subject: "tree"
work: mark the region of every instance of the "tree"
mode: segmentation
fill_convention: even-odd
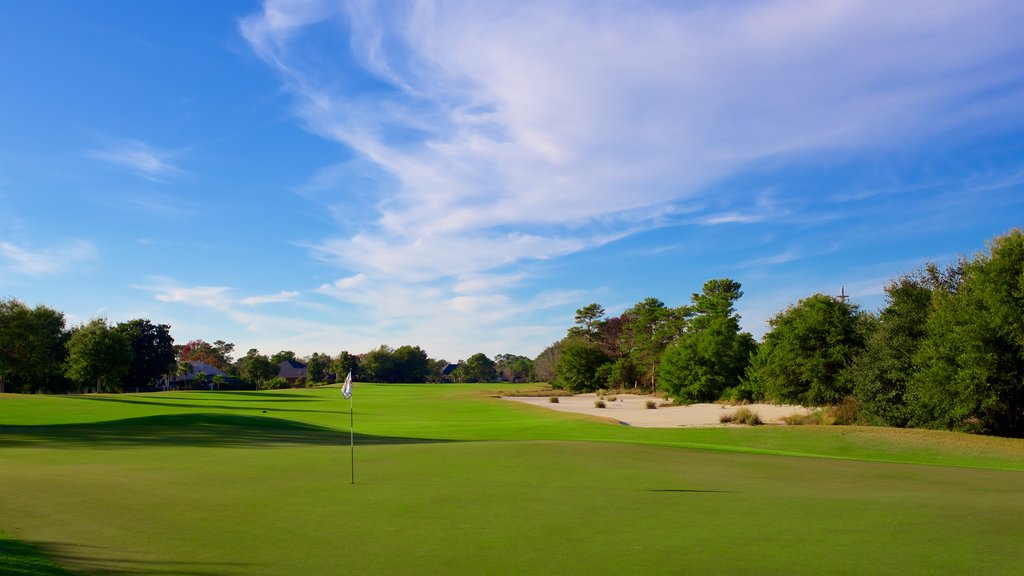
[[[564,339],[551,344],[540,353],[533,361],[534,375],[537,381],[542,382],[554,382],[555,378],[555,370],[563,347],[565,343]]]
[[[120,392],[124,390],[124,379],[127,374],[132,358],[132,352],[129,340],[125,334],[110,327],[105,318],[98,318],[73,330],[67,344],[68,354],[66,374],[69,379],[83,387],[93,386],[96,391]]]
[[[599,377],[599,371],[602,366],[609,363],[609,359],[599,347],[583,338],[569,338],[562,349],[555,371],[556,375],[554,386],[576,392],[582,392],[595,390],[604,386],[607,379]]]
[[[359,379],[360,375],[359,357],[346,351],[341,351],[331,364],[331,370],[336,374],[339,379],[343,379],[351,371],[354,379]]]
[[[377,349],[369,352],[363,355],[360,359],[360,363],[363,375],[367,381],[374,382],[394,382],[394,366],[393,349],[386,345],[382,345]]]
[[[586,338],[590,342],[594,342],[599,336],[599,328],[603,320],[605,313],[605,309],[598,304],[593,303],[576,310],[575,319],[576,326],[569,330],[569,336]]]
[[[453,371],[452,376],[453,380],[464,383],[485,382],[493,382],[497,380],[497,372],[495,362],[482,353],[477,353],[472,356],[462,363]]]
[[[907,401],[911,425],[1011,436],[1024,436],[1024,290],[1024,231],[1016,229],[989,242],[989,253],[978,255],[965,266],[963,281],[955,292],[939,295],[935,309],[926,323],[926,337],[913,359],[919,368],[908,382]]]
[[[258,349],[250,349],[245,356],[238,361],[238,367],[239,377],[244,381],[254,385],[257,388],[264,389],[264,385],[277,375],[278,366],[272,362],[266,355],[259,354]]]
[[[234,362],[230,355],[234,352],[234,344],[220,340],[213,341],[213,351],[218,361],[214,365],[221,371],[226,373],[232,371]]]
[[[307,373],[307,383],[324,382],[327,380],[327,372],[332,360],[329,355],[323,355],[315,352],[306,359]]]
[[[748,333],[740,331],[739,316],[735,311],[734,304],[743,294],[739,283],[729,279],[718,279],[705,282],[702,293],[692,295],[693,311],[696,315],[690,320],[688,331],[665,351],[659,369],[659,387],[681,403],[707,402],[717,400],[727,388],[739,385],[755,346],[754,338]]]
[[[44,390],[57,390],[63,386],[62,367],[66,354],[66,345],[68,334],[65,329],[65,319],[63,314],[45,306],[30,308],[17,299],[0,300],[0,392],[36,392]]]
[[[685,331],[687,320],[691,312],[687,307],[669,308],[658,298],[646,298],[629,309],[624,313],[620,348],[624,356],[628,356],[645,386],[651,390],[655,389],[657,369],[665,349]],[[634,382],[634,388],[641,382]]]
[[[181,347],[178,352],[178,361],[201,362],[215,367],[222,371],[227,372],[230,368],[231,361],[230,354],[235,345],[218,340],[214,345],[200,339],[190,341]]]
[[[927,334],[926,325],[936,305],[956,291],[962,276],[964,262],[959,264],[944,271],[934,264],[929,264],[920,270],[892,281],[885,289],[887,304],[880,313],[877,325],[866,340],[864,352],[855,359],[850,371],[856,397],[859,402],[861,419],[870,424],[892,426],[906,426],[912,417],[907,407],[905,395],[909,380],[918,369],[914,359]]]
[[[528,357],[511,354],[500,354],[495,357],[496,368],[499,376],[503,381],[510,382],[526,382],[531,380],[533,369],[533,363]]]
[[[125,378],[125,384],[128,389],[150,386],[153,382],[170,371],[174,364],[175,358],[173,339],[170,334],[168,325],[154,325],[147,319],[137,319],[117,324],[115,328],[126,337],[132,350],[132,359]]]
[[[393,351],[392,356],[394,374],[392,376],[395,382],[421,383],[426,382],[429,371],[429,359],[427,353],[418,346],[403,345]]]
[[[277,365],[286,360],[297,361],[296,355],[293,351],[283,350],[272,355],[270,359],[273,364]]]
[[[858,311],[858,307],[827,295],[817,294],[801,300],[769,320],[770,330],[759,347],[747,374],[755,394],[775,402],[798,403],[805,405],[835,405],[851,393],[851,384],[845,370],[863,348],[868,319]]]

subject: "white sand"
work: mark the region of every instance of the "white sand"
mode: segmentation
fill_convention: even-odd
[[[722,426],[720,416],[734,412],[740,407],[717,404],[695,404],[687,406],[668,406],[648,409],[645,402],[652,400],[660,404],[664,402],[662,398],[632,394],[615,395],[616,401],[609,401],[607,395],[605,402],[606,408],[595,408],[596,395],[592,393],[572,396],[561,396],[558,403],[551,403],[548,397],[519,397],[507,396],[503,399],[515,401],[560,411],[584,414],[607,418],[632,426],[643,427],[716,426]],[[767,424],[781,424],[783,418],[797,413],[808,414],[814,409],[789,405],[749,404],[747,408],[759,415],[762,421]]]

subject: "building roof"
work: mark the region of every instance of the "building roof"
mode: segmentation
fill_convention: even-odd
[[[278,365],[278,376],[288,379],[289,378],[305,378],[307,375],[307,366],[294,360],[287,359],[282,361]]]

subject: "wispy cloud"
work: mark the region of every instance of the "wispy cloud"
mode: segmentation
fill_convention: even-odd
[[[386,3],[266,0],[262,11],[241,21],[241,33],[294,97],[295,112],[312,132],[350,147],[359,158],[315,174],[303,190],[347,210],[356,197],[344,183],[363,179],[369,166],[389,183],[359,201],[366,217],[344,221],[338,234],[309,247],[317,256],[336,263],[355,277],[365,274],[438,309],[471,309],[484,300],[461,299],[459,279],[504,270],[526,261],[562,257],[665,224],[665,215],[710,198],[711,185],[764,164],[814,164],[828,156],[873,151],[881,141],[896,148],[969,123],[977,129],[1005,123],[1008,109],[1022,112],[1003,92],[1018,85],[1024,48],[1015,25],[1024,18],[1024,3],[914,0],[896,5],[878,0],[811,3],[795,0],[732,3],[494,2],[464,3],[432,2]],[[689,224],[763,223],[790,216],[755,191],[737,194],[714,212],[690,220]],[[349,286],[327,285],[320,291],[387,310],[396,302]],[[472,295],[494,304],[525,300],[506,289]]]
[[[240,303],[249,306],[255,306],[293,301],[299,296],[299,292],[295,291],[282,291],[276,294],[263,295],[247,297],[240,300]]]
[[[152,179],[180,172],[179,167],[172,162],[182,152],[159,149],[139,140],[118,140],[109,142],[106,146],[88,151],[87,155],[93,158],[129,168],[146,177]]]
[[[59,246],[39,249],[32,249],[6,242],[0,242],[0,259],[7,260],[7,267],[12,271],[34,277],[56,276],[66,273],[74,266],[85,261],[93,260],[98,256],[98,251],[92,243],[82,240],[75,240]]]

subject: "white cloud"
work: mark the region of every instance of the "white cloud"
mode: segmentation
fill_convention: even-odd
[[[73,266],[81,262],[95,259],[98,253],[94,245],[89,242],[81,240],[76,240],[60,246],[34,250],[6,242],[0,242],[0,258],[7,260],[9,269],[19,273],[34,277],[55,276],[65,273]]]
[[[266,304],[279,303],[293,301],[299,296],[299,292],[295,291],[282,291],[276,294],[255,296],[244,298],[239,301],[242,304],[249,306],[256,306]]]
[[[87,155],[93,158],[129,168],[151,179],[156,177],[179,172],[181,171],[172,161],[181,152],[157,149],[144,142],[137,140],[116,140],[102,148],[88,151]]]
[[[526,303],[498,285],[476,287],[473,282],[528,261],[558,258],[664,225],[666,216],[691,212],[690,224],[761,223],[791,216],[772,199],[757,190],[728,199],[711,197],[710,185],[765,163],[815,163],[830,155],[875,151],[880,142],[895,148],[969,123],[978,129],[1020,117],[1021,106],[1002,92],[1020,82],[1019,62],[1024,50],[1016,25],[1024,19],[1024,3],[913,0],[896,5],[880,0],[821,2],[783,0],[734,3],[482,2],[338,3],[312,0],[298,3],[268,0],[261,12],[241,21],[241,32],[294,96],[295,111],[310,131],[350,147],[359,160],[333,166],[314,176],[302,190],[328,202],[332,190],[340,207],[354,200],[345,190],[346,170],[357,181],[369,165],[390,181],[365,201],[369,217],[344,221],[338,234],[311,247],[316,256],[336,263],[374,287],[327,284],[318,291],[377,310],[381,317],[424,316],[422,302],[448,314],[479,310],[480,297],[500,308],[518,308]],[[530,283],[519,271],[511,273],[517,286]],[[703,214],[680,206],[713,206]]]

